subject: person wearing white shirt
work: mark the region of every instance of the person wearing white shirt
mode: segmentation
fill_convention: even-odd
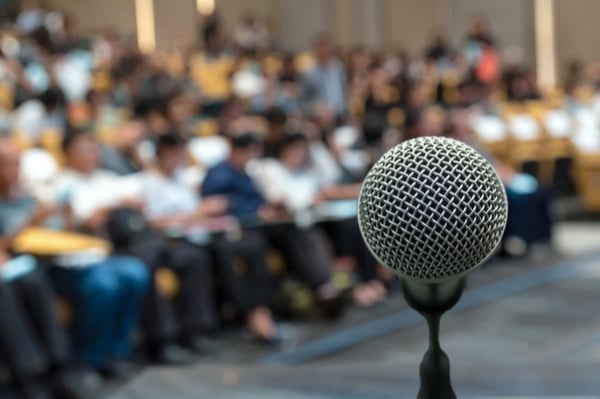
[[[301,216],[327,202],[339,200],[358,198],[360,184],[340,184],[332,179],[330,174],[325,173],[312,161],[309,140],[301,133],[290,133],[282,140],[278,159],[267,159],[261,162],[257,176],[258,186],[265,198],[270,202],[283,204],[289,212],[296,215],[296,220],[301,221]],[[362,240],[356,217],[342,217],[322,223],[318,223],[319,227],[324,228],[333,241],[337,254],[341,259],[350,258],[355,265],[355,269],[361,282],[355,291],[356,302],[360,305],[369,306],[384,299],[386,294],[383,284],[376,278],[377,264]]]
[[[159,293],[155,284],[150,284],[144,299],[141,318],[141,324],[150,360],[160,363],[182,364],[193,361],[193,354],[175,343],[176,339],[185,339],[194,349],[198,349],[192,340],[200,329],[213,329],[216,325],[216,316],[212,302],[212,294],[195,288],[204,282],[211,259],[204,253],[184,248],[169,249],[161,235],[148,228],[138,237],[136,232],[127,232],[126,243],[114,242],[117,252],[131,255],[142,260],[154,280],[154,276],[159,267],[166,266],[172,269],[184,283],[178,299],[178,315],[173,311],[168,300]],[[130,214],[144,210],[140,176],[121,177],[111,172],[98,169],[100,162],[100,148],[92,135],[83,130],[73,130],[64,137],[63,148],[67,167],[57,184],[57,196],[70,205],[74,225],[85,232],[103,234],[110,222],[122,223],[114,215],[123,209]]]
[[[124,256],[108,256],[96,249],[49,258],[48,262],[51,266],[47,270],[57,290],[62,296],[71,300],[73,315],[71,330],[73,354],[82,365],[99,371],[108,376],[121,376],[125,368],[125,361],[130,354],[130,335],[137,322],[142,300],[149,282],[147,270],[138,259]],[[19,183],[21,162],[19,152],[15,143],[9,140],[0,142],[0,164],[2,172],[0,179],[0,239],[8,249],[19,234],[27,227],[45,225],[53,215],[59,217],[62,210],[49,204],[40,203],[23,191]],[[36,297],[43,301],[47,299],[38,293]]]
[[[225,292],[236,308],[246,318],[248,328],[258,341],[266,344],[277,343],[280,338],[268,306],[270,298],[270,283],[266,265],[267,247],[262,235],[249,231],[233,236],[224,231],[213,235],[210,245],[215,255],[218,272]],[[201,200],[198,193],[194,191],[182,181],[179,172],[186,159],[185,138],[174,132],[161,136],[158,140],[156,148],[157,162],[156,168],[145,173],[142,179],[142,189],[145,205],[144,212],[149,220],[156,226],[167,230],[182,229],[203,225],[208,217],[225,214],[228,206],[226,198],[217,196]],[[192,245],[184,239],[178,239],[176,245],[199,251],[207,251],[207,245]],[[241,258],[247,265],[245,273],[240,273],[235,266]],[[194,282],[188,289],[198,290],[198,282]],[[209,284],[202,288],[212,294]],[[232,226],[222,226],[226,229]]]

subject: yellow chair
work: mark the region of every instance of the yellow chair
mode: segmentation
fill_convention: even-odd
[[[62,147],[63,132],[58,129],[47,129],[42,132],[39,138],[39,143],[41,147],[50,153],[54,157],[59,166],[64,166],[65,162]]]
[[[11,136],[20,150],[24,151],[29,149],[33,147],[33,144],[30,139],[21,133],[19,132],[14,132]]]
[[[20,232],[14,240],[11,249],[18,253],[27,253],[39,256],[55,256],[84,251],[93,251],[99,254],[108,254],[111,250],[111,244],[107,241],[95,237],[77,233],[48,229],[40,227],[30,227]]]
[[[193,80],[200,89],[205,97],[212,100],[225,100],[231,95],[232,91],[230,81],[230,76],[233,70],[234,63],[229,57],[222,57],[215,59],[209,59],[203,54],[197,54],[191,58],[190,65],[190,73]]]
[[[538,121],[533,116],[526,112],[511,115],[508,119],[508,129],[511,134],[509,152],[509,163],[516,169],[520,169],[525,162],[538,162],[542,160],[543,136],[543,131]]]
[[[297,54],[294,60],[295,67],[300,74],[307,71],[315,65],[316,61],[313,54],[307,51],[308,52],[302,52]]]
[[[111,75],[109,71],[100,69],[99,70],[95,70],[92,74],[91,88],[96,91],[101,92],[108,92],[112,88],[113,84],[113,80]]]
[[[0,80],[0,108],[3,108],[11,112],[14,108],[14,90],[13,86],[6,82]]]
[[[158,269],[155,276],[155,283],[157,287],[159,293],[167,298],[172,299],[178,295],[180,289],[180,285],[179,280],[175,273],[171,270],[167,268],[163,267]]]
[[[196,132],[197,136],[204,137],[216,136],[219,132],[219,124],[217,120],[213,119],[201,119],[196,124]]]
[[[72,323],[73,317],[73,311],[72,304],[65,298],[57,297],[54,304],[56,313],[59,323],[64,326],[68,326]]]
[[[265,57],[263,64],[265,75],[269,76],[273,76],[279,74],[283,66],[283,62],[281,54],[274,53],[276,54],[271,54]]]
[[[595,211],[600,211],[600,153],[586,153],[578,152],[575,157],[574,172],[574,176],[577,188],[577,191],[583,203],[587,209]]]

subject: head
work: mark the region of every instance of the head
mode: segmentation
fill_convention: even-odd
[[[64,108],[66,104],[66,99],[63,93],[60,89],[54,88],[50,88],[42,92],[39,96],[39,100],[43,105],[46,111],[46,113],[51,114],[54,110]]]
[[[433,36],[432,40],[432,44],[435,46],[441,46],[445,45],[446,41],[445,34],[439,31],[436,31]]]
[[[283,109],[279,107],[272,107],[268,109],[265,115],[268,125],[268,139],[277,140],[284,134],[287,117]]]
[[[486,16],[482,15],[478,15],[473,17],[470,22],[469,31],[471,35],[486,35],[488,31],[488,20]]]
[[[36,0],[24,0],[21,7],[22,9],[22,11],[29,11],[36,10],[40,8],[39,2]]]
[[[71,129],[65,136],[62,143],[62,147],[65,157],[67,166],[72,169],[84,174],[89,174],[96,170],[100,164],[101,158],[98,144],[92,134],[85,129]]]
[[[327,36],[323,35],[317,38],[314,42],[313,48],[314,52],[316,58],[319,63],[326,63],[330,61],[335,55],[335,50],[333,45],[330,39]]]
[[[193,99],[189,96],[182,92],[177,92],[170,96],[167,101],[166,108],[167,117],[173,124],[178,126],[190,120],[194,116],[196,107]]]
[[[437,106],[428,106],[417,110],[407,116],[406,125],[408,138],[412,138],[432,136],[440,136],[444,134],[446,130],[446,114],[444,110]]]
[[[409,107],[415,109],[421,108],[426,106],[430,103],[431,99],[431,95],[428,86],[424,84],[417,83],[409,88],[407,96],[408,102]]]
[[[171,175],[180,167],[185,164],[186,156],[186,140],[178,133],[174,131],[171,131],[159,137],[156,146],[156,155],[159,169],[166,175]]]
[[[324,131],[329,131],[335,128],[337,123],[337,117],[333,109],[327,104],[323,102],[318,102],[320,103],[315,104],[311,115],[314,122]]]
[[[245,15],[242,18],[242,24],[243,24],[250,27],[255,25],[256,23],[256,18],[252,12],[250,11],[246,11]]]
[[[0,195],[7,193],[18,183],[20,175],[20,149],[12,138],[2,137],[0,140]]]
[[[423,110],[419,117],[417,125],[418,136],[442,136],[446,128],[446,119],[447,117],[445,112],[442,108],[435,106],[430,106]]]
[[[305,135],[301,133],[293,133],[286,136],[283,141],[279,153],[279,159],[285,166],[291,170],[298,171],[304,169],[308,163],[310,154],[309,153],[308,141]]]
[[[114,145],[120,151],[126,153],[130,153],[136,150],[138,146],[144,139],[146,135],[146,127],[143,121],[138,119],[133,119],[124,122],[118,127]]]
[[[352,52],[350,56],[350,61],[353,69],[357,71],[364,71],[368,70],[371,65],[373,61],[373,56],[371,52],[366,49],[362,47],[356,47]]]
[[[259,138],[254,133],[248,132],[232,137],[230,141],[231,149],[229,162],[239,169],[244,169],[249,162],[262,156],[263,147]]]

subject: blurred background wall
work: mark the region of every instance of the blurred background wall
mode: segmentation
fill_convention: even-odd
[[[583,61],[596,61],[600,60],[600,48],[598,34],[598,25],[597,16],[600,15],[600,2],[596,0],[573,0],[565,1],[555,0],[555,18],[556,40],[557,56],[560,66],[564,67],[568,60],[575,59]]]
[[[499,45],[504,48],[511,47],[513,56],[517,54],[532,67],[535,63],[535,47],[534,0],[303,0],[215,0],[216,9],[226,30],[231,32],[242,16],[249,12],[262,19],[266,19],[275,33],[280,47],[285,50],[307,49],[313,37],[320,33],[329,33],[342,47],[360,43],[372,48],[402,48],[414,55],[423,48],[435,32],[441,32],[448,36],[454,44],[459,44],[465,37],[464,27],[474,15],[486,16]],[[178,35],[183,34],[195,39],[202,23],[196,10],[196,0],[44,0],[46,4],[68,11],[79,21],[80,28],[95,30],[110,26],[117,26],[122,33],[134,35],[136,31],[136,3],[153,3],[156,44],[159,48],[167,49]],[[571,58],[585,61],[600,59],[600,51],[595,34],[597,16],[600,12],[600,2],[596,0],[553,0],[556,56],[556,62],[562,70]]]
[[[94,31],[110,27],[118,27],[119,31],[128,34],[136,34],[136,21],[135,0],[104,0],[100,1],[88,0],[47,0],[40,2],[53,8],[63,10],[72,15],[73,19],[77,21],[77,28],[84,31]],[[179,4],[180,0],[174,0]]]

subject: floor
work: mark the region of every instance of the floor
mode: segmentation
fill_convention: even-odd
[[[534,254],[533,258],[507,261],[496,259],[470,275],[467,290],[456,308],[444,318],[441,331],[442,345],[451,360],[453,385],[459,398],[505,399],[546,398],[579,399],[600,398],[600,222],[567,222],[556,227],[556,253]],[[226,340],[226,348],[216,356],[207,356],[193,368],[147,368],[128,384],[110,395],[109,399],[159,398],[288,399],[322,399],[359,398],[363,399],[414,398],[418,389],[418,367],[427,345],[427,332],[423,320],[408,308],[399,294],[383,305],[367,310],[355,309],[340,323],[300,323],[287,326],[297,337],[286,347],[278,351],[261,349],[235,335]]]

